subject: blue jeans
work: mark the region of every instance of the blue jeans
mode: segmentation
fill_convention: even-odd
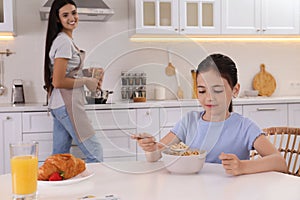
[[[68,114],[65,105],[56,109],[51,109],[51,113],[53,117],[54,122],[53,133],[53,154],[66,153],[70,153],[70,149],[72,144],[72,139],[86,157],[86,163],[93,162],[103,162],[103,151],[102,146],[95,134],[82,142],[79,141],[77,137],[71,121]]]

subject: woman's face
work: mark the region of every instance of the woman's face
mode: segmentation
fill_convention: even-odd
[[[59,11],[59,19],[63,27],[63,31],[68,32],[72,31],[77,27],[78,23],[78,15],[77,10],[75,6],[71,4],[66,4],[66,5],[60,8]]]
[[[197,77],[197,85],[198,99],[201,105],[206,111],[203,118],[208,121],[222,121],[228,117],[229,113],[228,109],[232,98],[232,96],[237,96],[239,89],[239,83],[232,89],[226,79],[222,78],[219,73],[214,70],[210,70],[206,72],[199,73]]]

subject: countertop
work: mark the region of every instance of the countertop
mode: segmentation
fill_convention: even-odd
[[[186,99],[182,100],[169,100],[159,101],[149,100],[146,102],[132,103],[134,102],[121,102],[123,101],[118,102],[103,104],[86,104],[86,110],[95,110],[122,109],[148,108],[161,107],[165,108],[170,107],[179,107],[177,106],[186,107],[191,107],[200,105],[196,99]],[[251,97],[237,98],[233,99],[233,105],[247,105],[264,104],[287,103],[300,103],[300,96],[287,96],[283,97]],[[16,104],[14,105],[10,103],[0,103],[0,112],[30,112],[47,111],[47,107],[42,103],[34,103]]]

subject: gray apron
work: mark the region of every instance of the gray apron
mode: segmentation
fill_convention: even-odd
[[[93,128],[90,120],[89,120],[84,108],[85,100],[84,87],[78,87],[80,88],[66,89],[60,89],[61,94],[74,129],[78,140],[80,142],[82,142],[95,134],[95,132]],[[85,51],[79,51],[80,61],[80,62],[79,66],[75,68],[70,72],[66,75],[67,77],[74,78],[76,77],[78,72],[82,69],[85,55]]]

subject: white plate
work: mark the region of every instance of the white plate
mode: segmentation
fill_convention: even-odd
[[[86,169],[85,171],[72,178],[66,180],[58,181],[38,181],[38,184],[42,185],[57,186],[73,184],[83,181],[92,177],[95,173],[93,172],[91,172]]]

